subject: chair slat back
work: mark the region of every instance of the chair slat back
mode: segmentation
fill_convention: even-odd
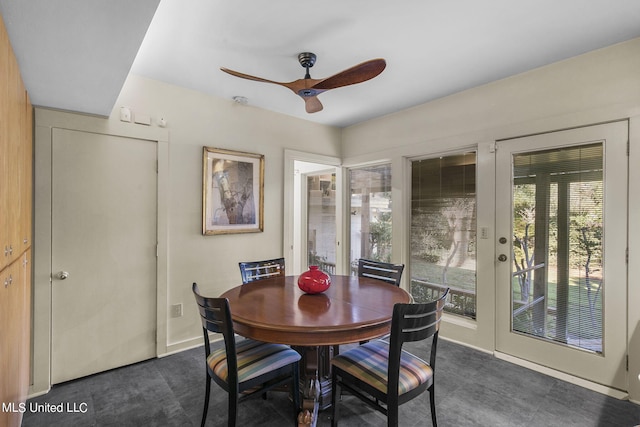
[[[431,362],[434,362],[436,342],[445,301],[448,295],[449,289],[447,288],[440,298],[431,302],[423,303],[395,304],[393,313],[390,338],[389,369],[398,369],[403,343],[410,342],[418,341],[433,337]]]
[[[229,303],[227,298],[217,298],[205,297],[201,295],[197,284],[193,283],[192,288],[199,310],[202,322],[206,356],[208,357],[210,353],[210,345],[209,332],[220,333],[223,335],[227,356],[227,362],[230,369],[233,368],[234,373],[237,369],[235,338]]]
[[[397,264],[387,263],[365,259],[359,259],[358,264],[358,277],[367,277],[382,281],[399,286],[404,268],[404,264]]]
[[[393,389],[397,394],[399,378],[399,369],[403,343],[417,341],[432,338],[429,363],[434,372],[439,328],[443,310],[449,290],[448,287],[439,299],[425,303],[395,304],[393,313],[391,329],[388,365],[388,386],[389,394]]]
[[[391,340],[395,338],[401,343],[423,340],[432,336],[438,332],[445,302],[449,291],[447,288],[444,293],[436,300],[424,303],[395,304],[392,321]]]
[[[240,262],[239,265],[243,284],[245,284],[253,281],[266,279],[281,276],[285,276],[285,261],[283,257],[269,260],[249,262]]]

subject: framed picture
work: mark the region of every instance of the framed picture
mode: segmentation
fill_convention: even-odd
[[[203,235],[239,233],[263,232],[264,155],[214,148],[205,146],[203,152]]]

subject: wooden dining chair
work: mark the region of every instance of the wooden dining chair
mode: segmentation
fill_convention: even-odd
[[[426,303],[394,304],[390,341],[375,340],[349,350],[333,358],[331,362],[332,368],[332,427],[338,426],[338,403],[342,387],[361,400],[387,416],[387,426],[398,426],[399,406],[429,390],[432,421],[434,427],[437,425],[434,390],[434,378],[439,325],[448,292],[448,288],[438,300]],[[432,340],[428,364],[422,359],[402,349],[404,343],[428,339]]]
[[[248,262],[240,262],[239,265],[243,284],[258,280],[261,280],[281,276],[285,276],[285,258],[277,258],[269,260]]]
[[[402,275],[404,268],[404,264],[396,264],[388,263],[366,259],[362,258],[358,260],[358,277],[367,277],[382,281],[396,286],[400,286]],[[369,341],[361,341],[360,344],[363,344]]]
[[[404,268],[404,264],[394,264],[360,258],[358,261],[358,277],[367,277],[379,280],[381,280],[394,285],[399,286]]]
[[[289,383],[292,396],[294,412],[292,414],[293,423],[297,426],[297,417],[300,406],[299,379],[299,362],[301,355],[286,345],[259,342],[249,339],[239,340],[236,344],[229,303],[226,298],[214,298],[204,297],[200,294],[197,283],[193,283],[192,288],[199,310],[202,322],[206,360],[206,389],[201,426],[205,426],[209,403],[211,379],[228,393],[228,426],[236,426],[238,403],[251,397],[264,395],[270,389]],[[211,351],[209,332],[221,333],[224,340],[224,346],[217,350]]]

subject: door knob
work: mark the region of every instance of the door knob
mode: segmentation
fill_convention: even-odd
[[[69,277],[69,273],[65,271],[61,271],[56,275],[59,280],[64,280]]]
[[[498,256],[498,260],[501,262],[503,262],[507,261],[507,256],[505,254],[501,254]]]

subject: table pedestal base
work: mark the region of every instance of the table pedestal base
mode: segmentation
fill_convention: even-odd
[[[302,400],[302,409],[298,419],[298,423],[299,427],[316,426],[318,415],[318,411],[326,409],[331,406],[332,390],[331,367],[331,359],[334,355],[335,350],[334,346],[324,346],[300,347],[296,346],[295,348],[302,356],[300,367],[300,372]]]

